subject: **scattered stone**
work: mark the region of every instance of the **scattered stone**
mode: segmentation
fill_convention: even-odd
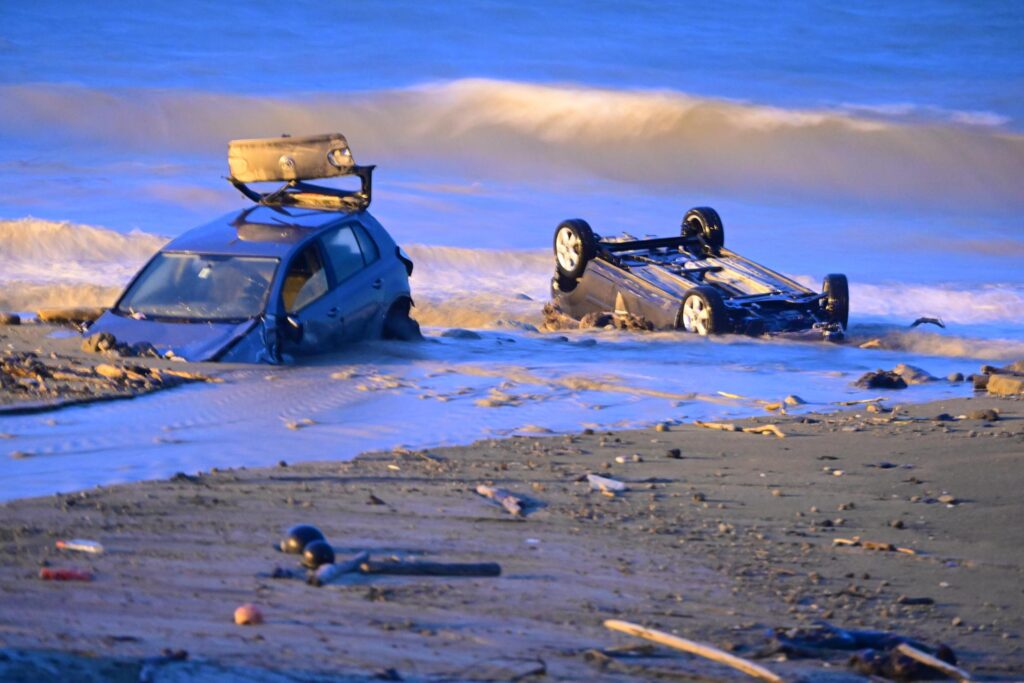
[[[92,353],[101,353],[110,350],[116,346],[116,338],[111,333],[98,333],[85,338],[82,342],[81,346],[84,351]]]
[[[955,496],[948,494],[944,494],[937,498],[938,502],[948,505],[956,505],[960,502]]]
[[[931,421],[940,422],[944,422],[955,421],[955,418],[951,415],[947,413],[940,413],[933,417]]]
[[[933,605],[936,601],[929,597],[910,597],[902,595],[897,598],[896,603],[902,605],[909,605],[913,606],[926,605]]]
[[[94,322],[104,313],[106,309],[93,307],[82,307],[78,308],[39,309],[36,313],[37,319],[41,322],[55,324],[82,324],[88,322]]]
[[[985,374],[975,374],[970,376],[974,391],[982,391],[986,390],[990,376]]]
[[[889,522],[889,526],[896,529],[902,529],[906,527],[903,521],[899,519],[894,519]]]
[[[893,372],[903,378],[908,385],[913,385],[926,383],[936,381],[937,378],[921,368],[907,364],[901,363],[894,368]]]
[[[972,420],[979,420],[987,422],[991,422],[998,421],[1000,417],[998,410],[988,409],[979,409],[968,412],[965,417]]]
[[[955,372],[948,375],[947,378],[948,382],[957,383],[963,382],[965,378],[963,374],[959,372]]]
[[[0,325],[12,326],[16,326],[21,324],[21,319],[19,315],[12,313],[8,313],[0,312]]]
[[[673,459],[682,459],[681,449],[677,448],[671,448],[666,453],[666,457]]]
[[[903,389],[908,386],[906,380],[894,371],[887,371],[879,369],[875,371],[866,373],[855,382],[855,385],[862,388],[879,389]]]
[[[656,424],[655,431],[660,432],[670,432],[670,426],[666,423],[661,423]]]
[[[254,604],[248,603],[240,606],[234,611],[234,620],[237,625],[257,625],[262,624],[264,620],[261,610]]]
[[[440,333],[442,337],[464,340],[479,340],[483,337],[478,333],[473,331],[460,328],[452,328]]]
[[[94,369],[95,373],[100,376],[110,379],[116,380],[124,378],[126,373],[124,368],[122,368],[107,364],[99,364]]]
[[[789,406],[803,405],[807,402],[800,397],[796,395],[789,395],[784,399],[784,403]]]
[[[1024,395],[1024,376],[1019,376],[1000,374],[988,375],[988,381],[986,387],[989,395],[998,396],[1017,396]]]

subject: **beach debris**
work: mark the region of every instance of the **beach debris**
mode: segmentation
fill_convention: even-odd
[[[55,545],[58,549],[96,554],[103,554],[104,548],[99,542],[85,539],[72,539],[70,540],[56,540]]]
[[[317,527],[305,524],[292,526],[287,532],[285,538],[279,543],[279,549],[283,552],[291,554],[302,554],[305,549],[306,545],[314,541],[326,541],[324,534]]]
[[[318,567],[315,572],[308,577],[307,581],[310,585],[317,586],[321,586],[329,584],[336,580],[341,576],[359,571],[360,566],[370,560],[370,553],[363,551],[351,558],[342,562],[337,562],[328,564],[324,564]]]
[[[896,552],[911,555],[918,555],[917,551],[910,548],[897,546],[887,542],[879,542],[862,540],[858,535],[851,538],[834,538],[832,542],[833,546],[862,547],[867,550],[889,552]]]
[[[729,392],[723,391],[717,391],[716,393],[721,396],[726,398],[733,399],[744,399],[745,397],[741,395]]]
[[[316,569],[323,565],[335,563],[335,554],[333,548],[324,540],[313,540],[306,544],[302,552],[302,565],[309,569]]]
[[[901,377],[909,385],[914,385],[937,381],[937,378],[921,368],[900,362],[892,371]]]
[[[768,402],[761,405],[766,411],[771,412],[776,412],[781,411],[785,414],[784,405],[782,402]]]
[[[853,400],[835,402],[834,405],[845,406],[852,406],[884,402],[886,399],[882,397],[877,397],[877,398]]]
[[[473,563],[450,563],[419,561],[407,561],[397,560],[377,561],[367,560],[360,564],[359,569],[362,574],[418,576],[453,576],[476,577],[496,577],[501,575],[501,565],[495,562]]]
[[[106,308],[90,307],[79,307],[75,308],[62,308],[40,309],[36,311],[36,316],[39,321],[43,323],[58,324],[80,324],[88,322],[94,322],[105,312]]]
[[[910,324],[911,329],[923,324],[930,324],[935,325],[941,328],[947,327],[941,319],[942,318],[933,317],[919,317]]]
[[[785,433],[780,430],[777,425],[771,424],[761,425],[743,428],[742,431],[745,433],[776,436],[778,438],[785,438]]]
[[[600,491],[602,493],[619,493],[624,492],[629,489],[626,484],[620,481],[614,479],[608,478],[593,474],[587,474],[586,479],[590,485],[592,490]]]
[[[519,518],[523,516],[524,500],[505,489],[493,487],[481,484],[477,486],[476,491],[479,495],[494,501],[506,510],[514,517]]]
[[[904,378],[895,372],[879,369],[877,370],[868,372],[861,376],[854,384],[859,387],[864,388],[899,389],[905,389],[908,385]]]
[[[705,422],[697,420],[693,423],[697,426],[709,429],[736,432],[741,431],[740,428],[733,424],[727,423]]]
[[[290,430],[296,431],[316,424],[315,420],[308,418],[303,418],[298,420],[289,421],[285,423],[285,427]]]
[[[11,326],[16,326],[21,324],[21,319],[19,315],[12,313],[0,312],[0,325]]]
[[[94,575],[87,570],[71,567],[63,568],[41,567],[39,574],[39,579],[46,581],[57,581],[64,582],[73,581],[90,582],[94,580]]]
[[[238,607],[234,612],[234,622],[238,625],[258,625],[264,623],[264,618],[261,610],[255,604],[247,603]]]
[[[783,683],[783,679],[769,670],[753,662],[728,653],[712,646],[683,638],[628,622],[617,620],[605,620],[604,626],[609,629],[644,639],[711,660],[735,669],[755,678],[772,683]]]

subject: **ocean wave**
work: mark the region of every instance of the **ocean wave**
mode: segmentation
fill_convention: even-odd
[[[551,178],[570,170],[623,182],[708,192],[736,190],[763,195],[864,198],[898,201],[910,198],[944,206],[972,200],[1024,204],[1024,137],[993,125],[973,125],[978,117],[951,117],[957,122],[897,122],[876,110],[862,114],[833,110],[799,110],[692,96],[674,91],[624,90],[466,79],[403,89],[284,99],[176,90],[102,90],[56,85],[0,86],[0,127],[9,135],[73,144],[83,143],[150,154],[183,153],[220,156],[227,139],[341,129],[352,141],[358,158],[408,166],[443,167],[453,165],[486,177]]]
[[[0,222],[0,310],[29,310],[46,307],[110,305],[137,269],[166,242],[166,238],[141,232],[123,234],[97,227],[27,218]],[[417,305],[416,313],[423,325],[500,328],[512,321],[540,323],[543,303],[548,299],[553,260],[548,250],[493,250],[415,244],[405,246],[415,264],[411,285]],[[851,306],[853,321],[867,323],[880,321],[905,327],[920,316],[937,317],[952,327],[984,324],[1017,326],[1024,317],[1024,287],[1018,284],[996,284],[970,288],[955,284],[931,285],[898,282],[879,284],[855,282],[851,283]],[[899,344],[916,344],[913,350],[940,349],[940,339],[914,333]],[[795,279],[815,290],[818,280],[798,274]],[[950,335],[971,336],[962,329],[950,329]],[[895,339],[895,327],[884,332]]]

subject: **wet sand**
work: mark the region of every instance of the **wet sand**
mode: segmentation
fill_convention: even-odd
[[[1024,402],[981,397],[906,407],[893,414],[854,409],[837,415],[777,416],[737,424],[776,423],[787,438],[713,430],[691,425],[638,431],[484,441],[460,448],[367,454],[351,462],[286,463],[272,469],[236,469],[12,502],[0,507],[0,680],[111,680],[408,680],[745,680],[737,672],[665,649],[614,650],[643,643],[603,628],[603,619],[630,620],[718,646],[758,661],[790,680],[809,675],[839,681],[851,652],[825,651],[810,659],[781,658],[766,633],[773,628],[805,626],[822,619],[842,628],[878,628],[953,647],[966,669],[994,680],[1016,678],[1024,668],[1024,504],[1020,495],[1024,454]],[[273,549],[288,525],[313,522],[327,534],[341,560],[365,549],[375,557],[502,564],[501,578],[351,576],[317,589],[298,579],[270,578],[275,568],[298,569],[297,557]],[[504,487],[532,502],[521,520],[474,492],[480,483]],[[91,583],[43,582],[37,577],[42,564],[87,568],[96,574]],[[56,539],[87,538],[102,542],[108,552],[98,557],[56,550]],[[626,482],[630,490],[610,498],[579,480],[590,472]],[[266,624],[241,627],[231,621],[236,606],[249,601],[262,607]],[[915,554],[834,545],[834,538],[858,538],[912,550]],[[955,419],[984,407],[1000,411],[999,420]]]

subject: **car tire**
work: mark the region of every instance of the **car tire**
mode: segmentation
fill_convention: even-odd
[[[569,219],[560,223],[555,232],[553,246],[555,257],[557,274],[562,277],[575,280],[582,277],[588,262],[597,256],[597,239],[592,229],[586,221],[579,219]]]
[[[695,333],[701,336],[724,334],[731,331],[729,318],[724,301],[718,291],[710,287],[698,286],[688,291],[683,298],[678,320],[678,327],[688,332]]]
[[[829,274],[824,277],[822,289],[824,295],[823,306],[829,322],[840,324],[843,330],[847,330],[849,317],[849,292],[847,276],[841,274]]]
[[[701,239],[709,253],[717,255],[719,251],[724,245],[724,228],[720,217],[716,211],[709,207],[696,207],[691,209],[685,214],[681,227],[681,235],[685,237],[697,236]]]
[[[423,339],[419,324],[416,320],[411,317],[411,300],[404,299],[394,303],[390,308],[385,318],[382,331],[382,338],[387,340],[416,341]]]

